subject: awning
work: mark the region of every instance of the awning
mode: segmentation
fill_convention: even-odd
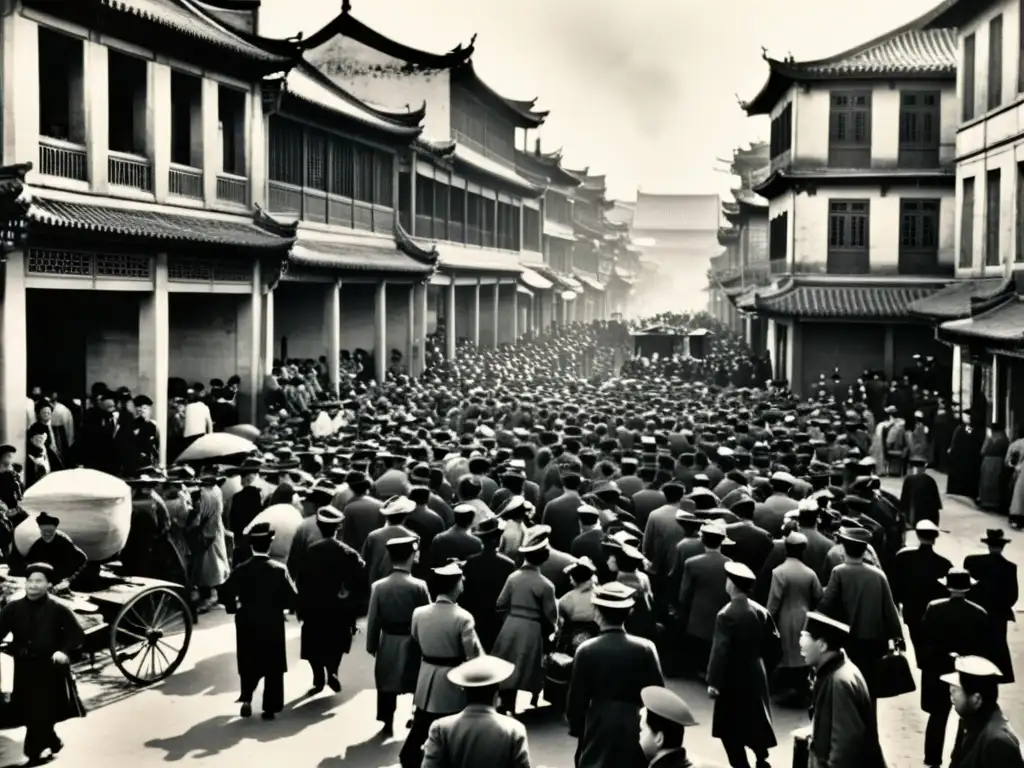
[[[289,261],[297,266],[318,269],[346,271],[373,271],[429,274],[434,270],[432,265],[417,261],[397,248],[393,240],[380,238],[380,242],[350,243],[314,240],[302,238],[292,248]]]
[[[598,281],[587,276],[577,273],[576,278],[586,287],[594,291],[601,292],[605,291],[605,286]]]
[[[525,287],[521,285],[517,285],[517,293],[522,294],[528,296],[532,299],[534,295],[532,291]]]
[[[543,235],[569,241],[576,241],[576,236],[572,226],[545,218],[543,225]]]
[[[818,318],[862,320],[877,320],[903,318],[909,315],[908,306],[913,302],[935,293],[941,286],[924,284],[888,284],[879,281],[818,278],[803,280],[791,278],[779,285],[775,291],[766,291],[754,295],[753,307],[757,312],[781,317]]]
[[[510,252],[499,251],[495,249],[463,246],[446,242],[437,242],[436,246],[439,256],[439,264],[442,269],[447,269],[476,272],[495,272],[519,274],[523,271],[523,267],[519,264],[517,255]]]
[[[572,276],[566,275],[558,275],[559,278],[569,289],[578,294],[582,294],[584,289],[582,284]]]
[[[560,294],[560,298],[564,301],[571,301],[578,297],[576,293],[570,290],[566,290]]]
[[[1020,350],[1024,348],[1024,297],[1016,295],[1010,299],[987,311],[973,317],[945,322],[939,328],[939,337],[948,341],[969,343],[973,342],[995,348]]]
[[[280,236],[260,226],[251,218],[173,213],[139,207],[125,208],[34,196],[25,217],[30,227],[34,225],[75,232],[117,236],[143,240],[218,246],[232,246],[249,249],[288,249],[294,238]]]
[[[520,279],[523,284],[537,290],[548,290],[553,287],[553,283],[537,272],[523,265]]]
[[[908,307],[909,312],[938,322],[970,317],[973,301],[994,298],[1006,287],[1007,283],[1003,278],[958,280],[933,294],[913,302]]]

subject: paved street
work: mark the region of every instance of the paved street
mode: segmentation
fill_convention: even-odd
[[[83,677],[80,686],[91,712],[86,719],[64,724],[59,730],[68,745],[58,761],[61,766],[129,765],[145,768],[171,762],[202,760],[205,766],[242,766],[246,763],[349,768],[379,768],[395,765],[404,730],[388,741],[380,740],[374,714],[372,660],[361,650],[346,658],[342,666],[343,693],[337,696],[323,695],[309,701],[300,697],[309,685],[309,671],[298,659],[298,624],[290,626],[292,670],[286,679],[287,710],[275,723],[237,718],[233,628],[227,616],[220,612],[203,618],[185,664],[168,682],[149,690],[130,690],[112,669]],[[924,717],[918,707],[917,693],[880,704],[880,725],[889,766],[896,768],[920,764]],[[984,528],[1004,524],[954,499],[948,499],[941,526],[950,533],[940,538],[939,550],[957,564],[971,551]],[[534,765],[571,766],[574,746],[561,723],[543,710],[526,714]],[[687,735],[687,745],[695,756],[724,762],[724,751],[710,736],[711,706],[703,689],[694,684],[674,682],[673,686],[693,707],[703,725]],[[806,723],[806,712],[776,710],[775,721],[781,744],[773,753],[773,765],[789,767],[791,760],[791,730]],[[1019,730],[1024,728],[1024,685],[1002,690],[1003,707]],[[0,734],[0,768],[21,763],[21,730]],[[1016,626],[1011,628],[1011,650],[1019,670],[1024,662],[1024,633]],[[1010,544],[1010,559],[1022,561],[1020,541]],[[9,688],[11,677],[10,660],[4,659],[3,686]],[[886,481],[890,488],[898,489],[898,482]],[[952,743],[952,719],[947,749]],[[355,643],[362,649],[362,636]]]

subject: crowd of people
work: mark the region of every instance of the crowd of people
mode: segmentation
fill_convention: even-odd
[[[953,708],[962,719],[950,764],[956,768],[1023,767],[1019,742],[998,706],[998,687],[1014,680],[1006,633],[1017,598],[1016,566],[1003,555],[1010,538],[994,528],[981,540],[988,551],[955,565],[935,552],[943,497],[926,468],[957,451],[955,428],[944,447],[936,385],[923,383],[929,360],[891,385],[870,372],[847,384],[835,371],[814,396],[800,399],[770,374],[770,362],[707,317],[661,316],[644,322],[714,330],[704,357],[635,358],[627,322],[574,325],[490,350],[459,342],[455,360],[443,360],[444,328],[430,339],[425,373],[413,379],[394,355],[387,379],[377,384],[366,375],[365,353],[342,361],[339,394],[333,393],[326,361],[277,361],[266,387],[258,453],[224,465],[159,469],[140,426],[104,466],[88,458],[103,425],[132,402],[135,420],[150,424],[146,402],[101,386],[81,420],[86,449],[76,454],[52,399],[35,401],[41,447],[117,470],[135,489],[132,529],[120,560],[127,573],[168,576],[190,587],[197,614],[221,604],[236,617],[241,716],[252,716],[254,693],[262,682],[261,717],[272,720],[284,709],[285,615],[294,611],[302,622],[301,658],[311,667],[311,694],[342,689],[342,658],[351,650],[357,621],[366,617],[366,650],[375,657],[378,721],[391,733],[399,694],[413,693],[414,712],[400,758],[403,767],[531,766],[526,729],[515,719],[520,691],[564,711],[580,768],[705,765],[683,747],[685,730],[697,726],[688,705],[664,687],[672,676],[700,679],[715,703],[711,729],[734,767],[766,766],[777,743],[773,707],[811,708],[810,738],[801,743],[810,767],[884,766],[876,719],[877,699],[908,693],[904,625],[921,673],[921,706],[930,715],[922,749],[925,765],[942,765],[947,720]],[[200,434],[237,423],[231,382],[185,388],[182,446]],[[22,564],[33,580],[73,582],[82,568],[70,557],[39,552]],[[293,504],[305,517],[282,558],[268,556],[285,533],[255,518],[276,504]],[[0,451],[0,494],[12,529],[22,486],[9,446]],[[59,749],[52,721],[25,743],[30,759]],[[881,490],[880,474],[906,474],[900,498]],[[59,631],[44,646],[58,653],[69,641]],[[188,430],[191,405],[199,420],[203,432]],[[910,528],[918,543],[904,547]]]

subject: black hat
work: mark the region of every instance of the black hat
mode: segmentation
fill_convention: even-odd
[[[698,724],[690,709],[683,699],[667,688],[660,686],[647,686],[641,690],[642,703],[649,712],[667,721],[683,727],[690,727]]]
[[[950,568],[946,576],[938,580],[942,584],[950,591],[968,591],[978,583],[967,570],[960,568]]]
[[[17,449],[11,445],[5,444],[0,446],[0,456],[16,453]]]
[[[26,578],[35,573],[40,573],[46,576],[47,580],[53,582],[54,570],[53,566],[45,562],[36,562],[28,565],[25,569],[25,574]]]
[[[832,650],[838,650],[844,646],[850,634],[850,626],[823,614],[811,611],[807,613],[803,630],[814,639],[824,639]]]
[[[245,535],[251,540],[264,541],[274,538],[275,533],[269,522],[261,521],[253,525]]]
[[[472,534],[479,538],[488,537],[499,535],[503,532],[503,520],[499,517],[495,516],[483,520],[472,528]]]
[[[60,522],[59,518],[52,516],[46,512],[41,512],[36,519],[37,525],[41,527],[45,525],[55,526],[53,527],[59,526]]]
[[[392,562],[405,560],[412,555],[418,545],[420,539],[416,536],[404,536],[394,538],[387,541],[385,545]]]
[[[918,456],[911,456],[908,461],[910,466],[917,467],[927,467],[928,461],[926,458]]]
[[[986,532],[986,536],[981,539],[981,542],[990,546],[998,546],[1007,544],[1011,540],[1005,536],[1003,529],[988,529]]]
[[[137,407],[148,406],[152,407],[154,403],[153,403],[152,399],[145,395],[137,395],[133,400],[134,405]]]
[[[752,516],[756,506],[754,499],[748,496],[744,496],[733,503],[728,509],[741,517]]]

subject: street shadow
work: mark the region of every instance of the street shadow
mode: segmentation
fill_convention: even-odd
[[[295,736],[307,728],[334,717],[335,713],[330,711],[343,703],[339,697],[327,697],[292,703],[275,721],[263,721],[258,715],[249,720],[227,715],[217,716],[197,724],[178,736],[147,741],[144,746],[149,749],[159,749],[165,751],[164,762],[178,762],[188,757],[199,759],[217,756],[229,751],[244,740],[253,740],[263,743],[267,743]]]
[[[349,768],[365,766],[389,766],[397,763],[405,738],[386,738],[380,731],[367,740],[347,747],[344,754],[324,758],[318,763],[317,768]]]
[[[177,671],[154,689],[167,696],[215,695],[236,692],[239,686],[235,651],[231,650],[223,653],[201,659],[191,668],[181,671]],[[300,637],[288,638],[287,647],[288,658],[297,658]]]
[[[0,768],[11,768],[24,765],[25,759],[23,752],[23,738],[14,738],[4,733],[0,735]],[[18,729],[19,736],[23,737],[24,729]]]

